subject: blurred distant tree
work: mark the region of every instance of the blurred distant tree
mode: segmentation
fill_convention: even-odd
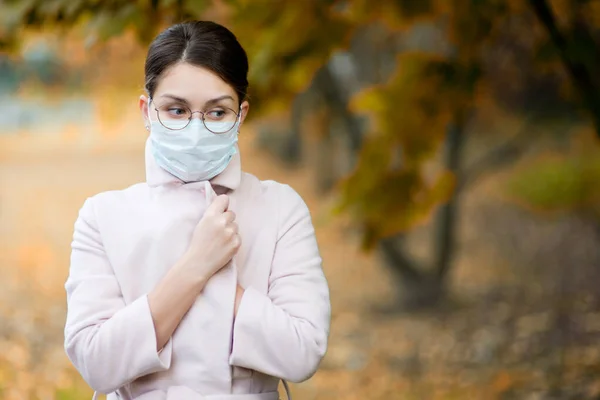
[[[0,4],[0,46],[11,48],[23,28],[34,28],[47,25],[61,27],[82,26],[93,40],[104,40],[132,28],[143,43],[148,43],[163,26],[185,19],[216,16],[233,29],[251,57],[250,79],[256,111],[286,111],[289,103],[312,84],[325,100],[324,119],[338,118],[345,130],[356,158],[356,169],[341,183],[342,210],[350,213],[362,229],[364,248],[381,247],[388,262],[422,297],[418,300],[434,303],[442,297],[454,249],[453,242],[459,193],[473,177],[461,167],[462,151],[469,122],[481,101],[500,101],[505,88],[494,88],[495,77],[489,73],[497,63],[499,44],[509,36],[523,45],[524,52],[538,54],[529,76],[516,67],[513,75],[507,73],[507,81],[526,85],[532,81],[541,82],[540,87],[549,87],[543,77],[565,85],[568,99],[580,104],[600,136],[600,51],[598,44],[600,2],[588,0],[530,0],[526,2],[514,0],[399,0],[391,1],[349,0],[258,1],[240,0],[153,0],[143,1],[47,0],[7,1]],[[362,82],[363,90],[355,96],[348,96],[331,72],[331,57],[334,52],[352,45],[351,39],[369,38],[363,28],[378,20],[396,34],[405,34],[415,27],[430,24],[440,32],[440,48],[403,52],[396,58],[395,68],[374,87],[374,80]],[[437,209],[438,229],[434,249],[434,264],[430,269],[415,265],[402,248],[402,234],[429,215]],[[425,174],[424,165],[442,146],[445,151],[443,168],[434,174]],[[481,162],[497,165],[498,155],[514,154],[515,145],[511,144],[499,149]],[[361,58],[359,50],[353,66],[368,70],[376,52]],[[542,105],[536,109],[536,118],[552,117],[554,109]],[[355,114],[369,114],[371,123],[365,131],[360,126]],[[531,23],[533,15],[540,24]]]
[[[198,17],[212,4],[212,0],[141,0],[137,1],[121,0],[104,1],[90,0],[35,0],[29,1],[7,0],[0,3],[0,48],[10,48],[18,42],[19,35],[24,28],[54,27],[60,29],[81,26],[87,34],[90,42],[103,41],[111,37],[122,34],[128,29],[133,28],[142,42],[148,42],[167,24],[184,19]]]
[[[350,212],[363,228],[365,245],[368,249],[378,243],[389,263],[412,291],[408,296],[411,304],[436,303],[443,295],[447,274],[451,266],[459,190],[495,166],[506,165],[524,151],[521,146],[531,138],[524,138],[532,123],[564,117],[565,101],[550,102],[561,96],[560,92],[542,94],[564,81],[574,83],[574,75],[560,81],[565,59],[558,56],[559,42],[534,23],[535,8],[527,8],[527,3],[500,1],[401,1],[376,3],[356,0],[336,3],[331,18],[342,18],[351,24],[353,37],[361,35],[360,28],[374,21],[382,21],[393,31],[405,34],[418,25],[430,23],[442,30],[441,38],[450,45],[441,48],[401,53],[398,57],[396,72],[381,85],[367,89],[348,104],[344,103],[343,86],[336,83],[329,64],[318,68],[312,84],[329,105],[325,110],[325,119],[342,118],[344,126],[356,127],[355,113],[346,113],[349,104],[351,111],[371,114],[372,126],[358,142],[352,129],[345,129],[350,143],[361,143],[356,169],[342,183],[343,210]],[[517,88],[512,100],[504,104],[509,108],[528,90],[534,94],[531,103],[517,110],[526,111],[528,123],[521,133],[463,171],[460,165],[466,128],[479,103],[487,97],[497,102],[507,88]],[[255,38],[251,33],[254,21],[246,15],[285,15],[285,7],[266,9],[255,2],[238,2],[242,23],[233,21],[236,28],[246,26],[254,46],[260,49],[262,65],[254,73],[264,75],[258,98],[281,90],[278,74],[271,74],[272,65],[285,66],[278,57],[302,56],[307,66],[314,59],[310,52],[286,53],[281,44]],[[433,246],[434,262],[429,269],[410,259],[402,247],[403,233],[428,216],[438,205],[436,234]],[[504,86],[491,90],[498,77],[487,71],[500,61],[497,54],[489,53],[510,36],[509,50],[522,42],[524,52],[534,54],[526,68],[518,64],[519,59],[510,60],[514,70],[504,71]],[[424,174],[423,165],[443,144],[445,148],[444,169],[434,176]],[[325,25],[319,25],[319,45],[336,49],[337,38],[330,40]],[[354,65],[358,69],[379,55],[358,52]],[[262,22],[279,32],[278,24],[288,24],[295,19],[291,16],[280,20],[264,18]],[[586,112],[596,121],[594,102],[582,102]],[[587,41],[584,46],[592,54],[598,51],[595,42]],[[573,7],[589,7],[582,2],[567,2]],[[585,66],[588,76],[595,68],[588,62]],[[312,35],[310,27],[297,35]],[[334,154],[330,145],[324,157]],[[293,113],[292,123],[298,125],[297,117]],[[568,35],[572,47],[578,43]],[[577,91],[583,85],[569,85]],[[522,76],[521,81],[513,81],[517,74]],[[327,171],[319,170],[320,176],[327,176]],[[588,33],[595,29],[591,23]]]
[[[0,95],[7,93],[13,93],[17,90],[19,86],[19,82],[21,78],[22,74],[19,70],[18,66],[11,62],[11,61],[8,57],[0,55]]]

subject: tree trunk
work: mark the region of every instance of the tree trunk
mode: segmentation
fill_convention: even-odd
[[[312,152],[317,158],[310,164],[316,167],[315,171],[317,186],[317,190],[321,193],[327,193],[343,175],[337,172],[336,155],[339,159],[339,152],[334,151],[336,131],[334,124],[339,121],[343,129],[342,131],[348,138],[349,147],[341,150],[349,153],[350,164],[354,165],[362,145],[362,134],[360,125],[355,117],[348,108],[347,101],[342,94],[328,63],[327,64],[318,70],[308,91],[297,97],[291,114],[292,132],[288,143],[291,148],[296,147],[301,139],[300,126],[300,117],[304,111],[318,112],[311,102],[313,97],[320,97],[328,110],[323,123],[323,131],[319,133],[316,148]]]
[[[403,249],[404,235],[400,234],[380,241],[379,246],[386,264],[390,267],[397,278],[400,288],[399,299],[401,308],[416,309],[436,307],[447,300],[446,294],[447,282],[446,278],[451,267],[455,249],[455,242],[457,218],[457,212],[459,205],[459,192],[457,188],[449,201],[438,210],[432,247],[435,255],[433,268],[427,268],[418,265],[415,261],[410,259]],[[465,113],[456,114],[454,122],[448,127],[446,139],[446,147],[444,164],[446,169],[454,173],[460,182],[460,162],[464,145]]]
[[[445,296],[445,288],[442,280],[437,278],[434,274],[429,273],[424,269],[419,267],[415,261],[409,258],[403,248],[404,238],[403,233],[392,237],[383,239],[379,243],[379,247],[385,264],[390,268],[397,283],[398,288],[397,292],[398,298],[387,311],[394,312],[400,310],[405,310],[412,311],[422,309],[427,309],[437,307]]]
[[[284,142],[283,155],[288,163],[292,165],[297,165],[302,160],[303,156],[302,148],[303,144],[301,130],[302,126],[302,111],[304,110],[307,96],[303,93],[296,95],[292,103],[290,119],[290,131],[286,141]]]
[[[460,193],[457,186],[448,202],[441,207],[438,212],[438,220],[435,238],[434,248],[436,253],[435,266],[436,275],[439,280],[443,282],[449,270],[453,257],[455,248],[456,224]],[[463,116],[458,116],[453,124],[448,127],[446,152],[445,157],[445,167],[455,175],[457,183],[459,182],[460,164],[464,141],[464,126],[465,122]],[[443,283],[439,284],[443,287]]]
[[[327,64],[316,74],[314,83],[317,89],[322,92],[325,102],[330,106],[332,110],[343,122],[346,133],[349,135],[349,141],[351,145],[351,149],[354,154],[358,154],[362,144],[362,133],[360,129],[360,125],[357,121],[354,115],[349,111],[346,99],[344,99],[328,64]]]

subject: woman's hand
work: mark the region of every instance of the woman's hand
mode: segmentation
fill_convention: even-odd
[[[192,305],[210,277],[228,263],[238,250],[241,243],[235,218],[235,214],[227,209],[229,205],[229,198],[223,195],[215,198],[196,227],[189,247],[186,253],[172,269],[165,276],[148,296],[148,300],[156,332],[157,351],[163,348],[184,316]]]
[[[238,226],[235,221],[236,216],[232,211],[228,211],[229,199],[227,195],[220,195],[215,198],[196,227],[189,247],[184,257],[184,265],[193,278],[205,283],[215,273],[225,266],[239,250],[241,243],[241,239],[238,232]]]

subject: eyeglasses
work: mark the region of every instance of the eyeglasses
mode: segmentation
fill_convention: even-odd
[[[202,122],[207,130],[215,134],[221,134],[226,133],[232,130],[237,122],[241,113],[241,107],[239,114],[227,107],[220,106],[216,106],[208,110],[200,111],[192,111],[187,107],[179,104],[175,105],[171,103],[166,103],[159,106],[155,106],[155,110],[159,121],[164,127],[170,130],[181,130],[187,127],[190,123],[194,113],[200,113]]]

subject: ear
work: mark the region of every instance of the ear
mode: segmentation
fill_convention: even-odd
[[[245,119],[248,114],[249,108],[249,103],[248,101],[244,101],[241,105],[241,109],[240,126],[241,126]]]
[[[151,123],[150,122],[148,109],[149,111],[149,100],[145,95],[141,95],[139,99],[139,106],[146,130],[149,131]]]

